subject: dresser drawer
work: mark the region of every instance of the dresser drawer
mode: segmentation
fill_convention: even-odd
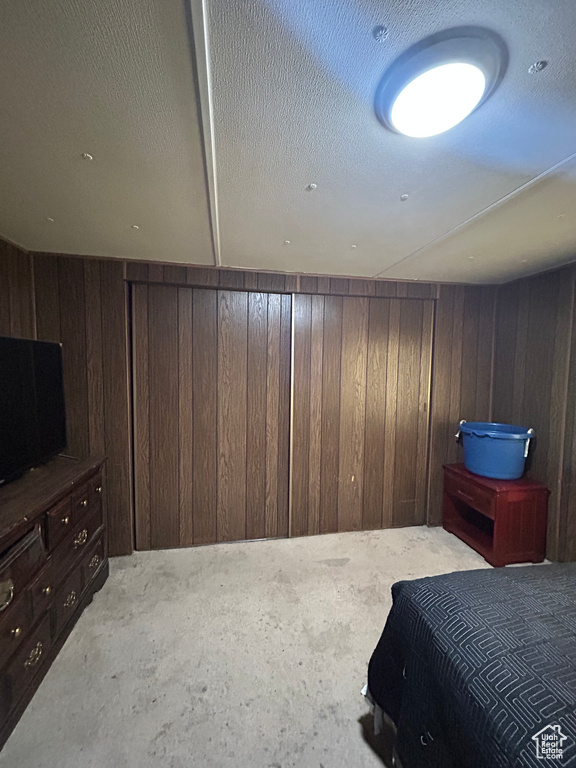
[[[52,608],[53,628],[53,637],[56,638],[64,627],[70,617],[74,612],[78,604],[82,589],[81,576],[80,567],[73,570],[64,583],[55,594]]]
[[[37,620],[51,606],[54,594],[54,589],[55,585],[51,561],[42,571],[31,586],[30,591],[34,620]]]
[[[82,584],[82,590],[86,587],[98,571],[104,559],[104,542],[101,534],[85,554],[81,562]]]
[[[60,583],[70,568],[81,559],[84,552],[94,539],[96,533],[102,525],[102,512],[100,508],[92,512],[84,519],[79,522],[70,536],[65,539],[59,546],[54,555],[54,566],[55,583]]]
[[[102,505],[102,495],[103,489],[101,472],[98,472],[88,483],[88,493],[89,505],[91,510],[101,509]]]
[[[86,483],[75,492],[72,497],[72,506],[74,521],[77,522],[84,518],[88,513],[90,509],[90,487],[88,483]]]
[[[28,589],[2,614],[0,614],[0,667],[4,664],[16,651],[22,645],[34,623],[31,599]]]
[[[48,546],[52,551],[62,539],[71,531],[74,526],[74,521],[72,511],[71,497],[68,497],[58,504],[49,511],[46,518]]]
[[[47,560],[47,554],[41,535],[39,523],[34,529],[15,544],[0,558],[0,618],[2,613],[24,590]]]
[[[495,494],[481,488],[474,483],[463,477],[454,477],[446,471],[444,485],[445,492],[487,516],[493,519],[494,515]]]
[[[11,708],[15,706],[32,681],[38,668],[47,656],[51,646],[50,617],[46,615],[33,630],[29,635],[18,653],[6,668],[5,675],[5,682],[10,692]]]

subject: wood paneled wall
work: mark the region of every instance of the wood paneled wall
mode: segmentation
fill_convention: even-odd
[[[62,342],[63,346],[64,381],[67,409],[68,453],[82,458],[91,454],[106,455],[105,483],[110,555],[130,554],[133,548],[131,458],[130,439],[131,423],[129,394],[126,298],[123,261],[85,259],[47,254],[35,254],[33,258],[34,271],[37,339]]]
[[[426,520],[426,487],[431,354],[434,302],[383,298],[295,295],[294,300],[294,365],[292,506],[291,535],[299,535],[423,524]]]
[[[434,525],[441,520],[442,463],[458,459],[452,433],[459,418],[489,418],[490,366],[494,288],[474,288],[407,282],[249,272],[245,271],[84,258],[46,254],[27,254],[0,242],[0,329],[4,334],[33,336],[50,340],[63,341],[66,349],[65,369],[71,449],[78,454],[103,451],[108,457],[107,483],[111,554],[128,554],[133,548],[131,417],[129,395],[128,302],[125,282],[215,287],[236,290],[282,292],[317,295],[436,299],[436,307],[430,425],[431,433],[427,519]],[[368,437],[368,454],[373,449]],[[477,337],[477,342],[463,342]]]
[[[161,283],[175,285],[220,288],[234,290],[284,292],[289,293],[320,294],[350,296],[365,296],[432,299],[437,298],[439,285],[430,283],[389,281],[377,279],[337,278],[333,277],[295,274],[269,273],[206,267],[167,265],[138,262],[127,262],[126,277],[128,281],[148,283]]]
[[[462,461],[461,449],[454,438],[460,419],[483,421],[492,419],[492,380],[495,312],[497,289],[493,286],[440,285],[437,303],[433,354],[429,484],[428,493],[428,524],[437,525],[442,523],[443,464]]]
[[[12,336],[22,338],[35,338],[34,297],[34,285],[32,265],[32,259],[30,255],[22,252],[14,246],[0,240],[0,335]]]
[[[133,348],[134,382],[136,537],[137,549],[187,546],[224,541],[284,536],[288,534],[291,296],[272,293],[195,289],[156,284],[133,285]]]
[[[574,460],[576,453],[574,442],[574,399],[576,395],[576,383],[574,353],[574,286],[576,266],[569,267],[509,284],[499,288],[496,333],[494,391],[494,420],[534,427],[536,434],[527,463],[529,474],[550,487],[548,535],[548,556],[554,560],[576,559],[576,521],[574,485]]]

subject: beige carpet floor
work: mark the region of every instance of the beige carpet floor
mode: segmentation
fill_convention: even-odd
[[[360,693],[366,678],[367,663],[382,630],[391,603],[390,586],[397,580],[488,566],[482,558],[443,529],[419,528],[339,534],[297,539],[225,544],[192,549],[140,553],[111,561],[111,577],[83,615],[0,756],[0,765],[21,768],[224,768],[239,766],[250,768],[303,768],[380,767],[384,764],[362,735],[367,707]]]

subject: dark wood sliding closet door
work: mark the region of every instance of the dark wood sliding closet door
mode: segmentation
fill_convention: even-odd
[[[291,297],[286,295],[134,284],[132,288],[133,326],[134,438],[136,535],[136,549],[150,549],[288,535]]]
[[[433,315],[434,302],[423,300],[294,295],[294,373],[291,535],[298,535],[424,524],[425,508]]]

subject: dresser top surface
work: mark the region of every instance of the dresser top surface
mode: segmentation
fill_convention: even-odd
[[[58,456],[40,467],[30,470],[22,477],[0,488],[0,551],[9,538],[26,523],[32,522],[39,517],[50,507],[100,468],[105,460],[101,457],[85,459],[77,459]]]

